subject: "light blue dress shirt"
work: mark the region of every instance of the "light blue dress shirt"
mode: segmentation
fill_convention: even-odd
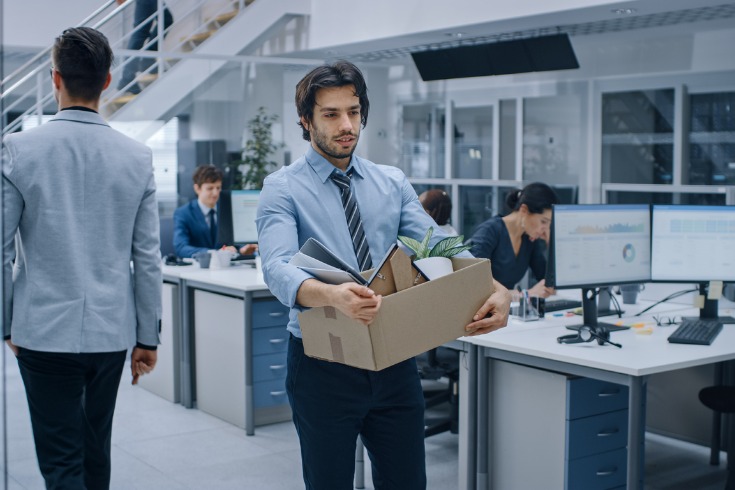
[[[260,197],[256,221],[264,278],[270,290],[282,303],[291,308],[288,330],[296,336],[301,337],[297,314],[304,309],[295,302],[301,283],[313,276],[287,263],[309,237],[314,237],[351,266],[359,270],[350,234],[347,225],[338,187],[328,178],[333,171],[341,172],[313,149],[309,148],[305,155],[291,165],[280,169],[266,178]],[[447,236],[424,210],[413,188],[401,170],[391,166],[379,165],[353,155],[348,169],[353,166],[352,185],[367,238],[373,265],[377,264],[401,234],[421,241],[429,227],[434,227],[432,245]]]

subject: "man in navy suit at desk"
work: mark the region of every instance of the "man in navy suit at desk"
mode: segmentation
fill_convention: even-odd
[[[190,257],[199,252],[222,248],[231,252],[246,255],[253,253],[258,247],[253,244],[248,244],[238,249],[218,242],[218,203],[222,189],[223,174],[221,170],[213,165],[201,165],[196,168],[192,176],[195,191],[197,198],[178,208],[174,214],[174,245],[177,256],[182,257]]]

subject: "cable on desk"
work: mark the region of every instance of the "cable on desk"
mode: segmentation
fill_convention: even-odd
[[[653,308],[658,305],[665,302],[691,292],[697,292],[699,291],[698,287],[693,289],[683,290],[671,294],[663,299],[659,301],[639,312],[632,316],[639,316],[645,313]]]
[[[622,315],[623,311],[621,306],[617,299],[611,290],[609,294],[612,302],[614,305],[618,318],[622,318]]]

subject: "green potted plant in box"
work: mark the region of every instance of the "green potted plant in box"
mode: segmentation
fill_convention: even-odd
[[[278,119],[277,115],[267,113],[264,107],[260,107],[255,115],[248,123],[250,136],[246,143],[242,154],[243,158],[229,163],[229,167],[234,174],[233,189],[262,189],[264,179],[278,164],[272,160],[272,155],[279,149],[283,147],[283,143],[273,143],[272,126]]]
[[[427,231],[424,237],[420,242],[409,237],[399,236],[398,239],[405,245],[414,252],[414,261],[417,267],[431,280],[453,272],[453,268],[450,258],[460,253],[470,249],[471,247],[463,244],[464,237],[463,235],[444,238],[431,247],[429,245],[433,234],[434,228],[430,227]]]

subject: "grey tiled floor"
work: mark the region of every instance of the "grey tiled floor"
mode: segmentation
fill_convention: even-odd
[[[119,490],[257,489],[262,490],[287,490],[303,488],[300,472],[300,454],[295,432],[290,422],[258,427],[255,436],[246,436],[244,431],[205,413],[173,404],[140,388],[130,386],[126,369],[120,388],[113,432],[113,462],[112,489]],[[713,467],[708,465],[709,449],[648,434],[646,442],[646,490],[718,490],[724,488],[725,474],[724,465]],[[43,483],[37,465],[23,386],[14,359],[6,359],[7,418],[9,489],[43,489]],[[427,469],[429,490],[450,490],[458,488],[457,435],[445,433],[426,439]],[[369,464],[366,463],[366,489],[372,489]]]
[[[204,490],[233,489],[288,490],[303,488],[298,440],[291,422],[258,427],[255,436],[247,436],[243,430],[203,412],[174,404],[129,383],[129,367],[127,364],[120,387],[114,422],[112,444],[113,467],[111,487],[116,490]],[[37,464],[24,389],[14,359],[8,355],[6,366],[9,489],[43,489],[43,482]],[[430,489],[443,490],[457,488],[457,436],[446,433],[427,439],[426,448]],[[369,464],[366,462],[366,489],[372,489]]]

